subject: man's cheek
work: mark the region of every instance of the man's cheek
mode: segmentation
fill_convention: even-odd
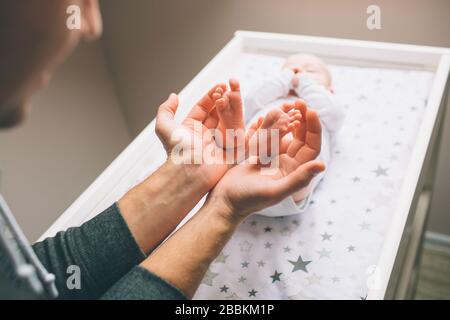
[[[7,111],[1,111],[1,108],[0,111],[0,129],[5,128],[10,128],[15,126],[23,122],[26,117],[28,107],[26,102],[21,103],[23,104],[19,104],[13,108],[10,107]]]

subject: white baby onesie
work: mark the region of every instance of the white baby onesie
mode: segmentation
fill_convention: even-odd
[[[303,99],[309,107],[316,110],[320,118],[322,125],[322,143],[321,152],[317,159],[322,161],[327,165],[330,158],[330,140],[333,133],[339,130],[342,125],[345,115],[344,111],[334,100],[332,94],[312,78],[306,74],[300,74],[299,79],[299,83],[296,88],[292,87],[292,81],[295,75],[293,71],[289,69],[285,69],[267,79],[249,91],[244,98],[246,126],[248,126],[256,121],[261,116],[265,116],[271,109],[280,107],[283,102],[292,102],[299,98]],[[297,214],[306,210],[310,202],[310,198],[315,188],[324,176],[325,172],[313,179],[309,187],[310,193],[301,201],[296,203],[291,196],[287,198],[275,205],[257,212],[256,214],[273,217]],[[289,96],[289,90],[294,90],[299,97]]]

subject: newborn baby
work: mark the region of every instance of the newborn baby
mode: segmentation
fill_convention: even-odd
[[[344,117],[344,110],[334,102],[333,89],[331,75],[325,63],[318,57],[306,54],[297,54],[288,57],[281,71],[277,74],[267,79],[250,91],[244,98],[246,126],[259,121],[274,109],[279,107],[283,102],[291,102],[299,98],[305,101],[308,107],[317,111],[322,125],[322,145],[321,152],[318,158],[327,165],[330,158],[330,140],[333,135],[342,125]],[[309,186],[303,189],[276,205],[256,213],[268,216],[281,216],[297,214],[305,210],[310,202],[311,195],[315,188],[323,177],[324,173],[313,179]],[[292,139],[291,133],[284,138]]]

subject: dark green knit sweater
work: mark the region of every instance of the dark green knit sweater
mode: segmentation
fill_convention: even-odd
[[[182,292],[157,276],[137,265],[146,257],[138,246],[116,205],[113,205],[93,219],[76,228],[71,228],[41,242],[36,243],[32,247],[38,257],[48,271],[56,276],[56,285],[61,299],[186,299]],[[0,288],[3,298],[28,298],[33,296],[25,292],[19,293],[21,288],[18,278],[11,269],[7,256],[0,246],[0,272],[7,281],[0,281],[0,287],[3,283],[4,288]],[[81,283],[80,289],[70,289],[66,282],[71,275],[69,266],[78,266]]]

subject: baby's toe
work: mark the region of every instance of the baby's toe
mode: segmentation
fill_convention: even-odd
[[[228,97],[232,108],[234,109],[238,109],[238,110],[242,109],[242,100],[240,92],[227,92],[226,94]]]
[[[214,97],[216,94],[223,95],[223,94],[226,90],[226,84],[225,84],[222,83],[215,86],[208,91],[208,96],[212,99],[214,100]]]
[[[272,109],[272,110],[268,112],[261,127],[264,129],[267,129],[273,126],[281,117],[285,113],[279,109]]]
[[[228,102],[226,98],[225,97],[221,97],[216,100],[215,105],[218,112],[220,114],[227,109],[228,105]]]
[[[289,132],[290,130],[291,121],[287,115],[280,117],[280,119],[274,124],[274,128],[279,129],[281,137],[282,136],[283,136]]]

